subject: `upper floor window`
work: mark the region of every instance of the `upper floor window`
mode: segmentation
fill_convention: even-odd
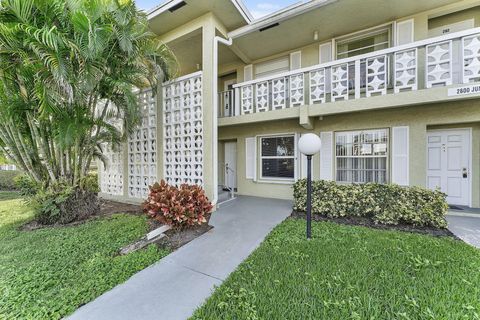
[[[263,137],[261,139],[261,177],[269,179],[273,178],[276,179],[283,179],[292,180],[295,176],[295,135],[287,135],[285,136]]]
[[[385,49],[390,47],[391,37],[391,25],[376,29],[359,33],[343,38],[337,39],[336,44],[337,59],[341,59]]]
[[[336,180],[339,182],[354,183],[366,183],[370,182],[381,183],[387,183],[388,151],[388,129],[380,129],[378,130],[350,131],[351,132],[338,132],[335,134],[336,142]]]

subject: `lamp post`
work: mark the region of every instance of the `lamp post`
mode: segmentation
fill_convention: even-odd
[[[321,147],[321,140],[318,135],[311,133],[304,134],[299,140],[298,146],[301,153],[307,156],[307,201],[306,208],[307,220],[306,233],[307,239],[311,239],[311,194],[312,190],[311,183],[311,164],[312,156],[320,151]]]

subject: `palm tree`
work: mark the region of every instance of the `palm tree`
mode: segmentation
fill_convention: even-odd
[[[48,186],[60,182],[79,187],[83,178],[88,172],[92,159],[102,158],[102,146],[106,143],[119,144],[132,132],[139,119],[140,113],[135,92],[139,88],[156,86],[157,81],[170,78],[175,72],[176,63],[172,52],[150,32],[146,15],[137,10],[132,0],[0,0],[0,149],[33,179]]]

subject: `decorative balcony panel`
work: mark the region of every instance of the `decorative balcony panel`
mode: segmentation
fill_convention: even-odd
[[[101,184],[100,185],[101,192],[106,194],[118,196],[123,196],[123,159],[123,155],[122,148],[118,147],[115,151],[110,144],[103,144],[102,148],[106,163],[102,163],[99,171]]]
[[[332,67],[331,80],[331,96],[332,102],[339,100],[349,100],[349,70],[348,63],[338,65]]]
[[[286,106],[286,79],[284,78],[280,78],[272,80],[272,108],[273,110],[280,109],[284,109]]]
[[[418,60],[417,56],[418,52],[417,48],[402,51],[394,53],[394,90],[396,94],[402,91],[416,91],[418,88]]]
[[[326,74],[325,67],[317,70],[310,72],[310,103],[325,103],[326,81]]]
[[[199,72],[196,74],[165,84],[164,89],[164,177],[169,184],[178,186],[184,183],[202,185],[204,184],[203,170],[203,120],[202,97],[202,76]],[[174,91],[168,88],[180,86],[181,90],[178,96],[168,96],[169,93]],[[180,104],[173,104],[174,108],[170,111],[167,107],[175,99],[179,100]],[[174,116],[170,122],[166,120],[169,113]]]
[[[256,108],[256,112],[264,112],[269,110],[269,85],[267,81],[263,82],[261,82],[256,84],[255,96]]]
[[[480,34],[466,37],[462,38],[463,56],[463,69],[462,71],[463,83],[467,83],[471,82],[480,81]]]
[[[450,85],[453,83],[452,60],[452,40],[432,44],[426,46],[426,87],[431,88],[436,85]]]
[[[129,186],[128,195],[134,198],[145,198],[148,194],[149,186],[156,182],[157,178],[156,164],[157,162],[157,136],[156,134],[157,124],[156,100],[151,89],[139,92],[138,97],[139,104],[141,111],[141,123],[137,128],[130,136],[128,140],[128,182]],[[170,92],[175,95],[180,92],[180,87],[173,87]],[[175,112],[175,103],[172,108],[172,111]]]
[[[305,97],[304,88],[305,83],[304,78],[304,74],[302,73],[300,74],[290,76],[289,81],[289,86],[290,106],[299,106],[304,104],[304,95]]]
[[[241,113],[244,114],[249,114],[254,112],[253,95],[253,86],[251,85],[246,85],[241,88]]]
[[[384,55],[366,59],[366,96],[369,97],[375,94],[385,95],[387,92],[387,84],[388,78],[387,69],[388,59],[386,55]]]

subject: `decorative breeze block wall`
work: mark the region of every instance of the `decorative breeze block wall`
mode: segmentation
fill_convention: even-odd
[[[202,88],[202,72],[186,76],[164,84],[163,88],[164,144],[164,177],[167,183],[178,186],[184,183],[204,186],[203,165],[204,167],[203,132]]]
[[[101,192],[107,194],[112,195],[123,196],[123,151],[120,146],[118,150],[113,150],[111,144],[103,144],[103,154],[106,159],[106,164],[100,164],[99,172],[101,184],[100,185]]]
[[[148,187],[157,181],[157,136],[156,132],[157,128],[157,121],[156,100],[151,89],[138,92],[139,105],[141,110],[141,123],[137,128],[130,136],[128,140],[128,189],[128,196],[135,198],[144,198],[148,195],[149,189]]]

